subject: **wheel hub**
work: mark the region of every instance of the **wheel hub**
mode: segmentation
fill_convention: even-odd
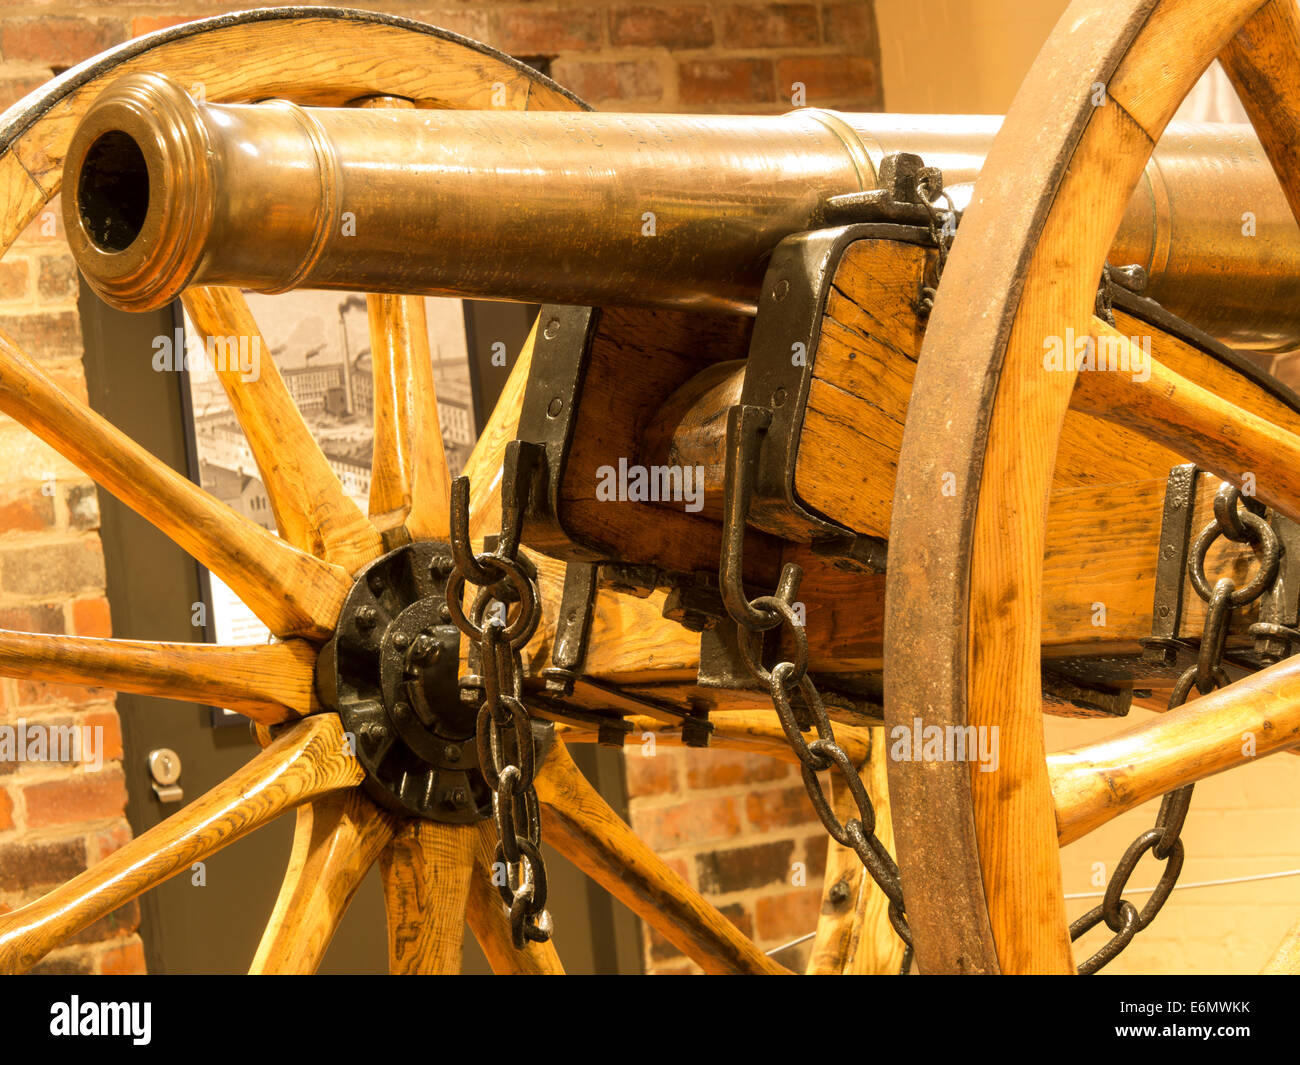
[[[365,789],[377,802],[397,812],[442,822],[470,823],[492,816],[491,792],[480,771],[475,735],[476,709],[462,701],[458,686],[460,633],[451,622],[443,590],[453,566],[450,545],[438,542],[421,542],[397,548],[362,569],[344,603],[334,635],[322,648],[316,671],[317,690],[323,704],[337,711],[366,773]]]

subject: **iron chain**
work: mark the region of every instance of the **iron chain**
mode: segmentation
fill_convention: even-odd
[[[847,752],[836,742],[834,731],[821,696],[808,672],[808,642],[806,632],[790,604],[802,575],[798,566],[789,563],[783,571],[778,593],[748,600],[749,614],[732,614],[740,635],[739,646],[749,670],[767,686],[787,741],[800,761],[802,778],[813,807],[826,830],[836,842],[853,850],[887,898],[889,920],[906,947],[901,968],[903,975],[911,969],[912,941],[906,918],[898,866],[875,834],[875,810],[866,789]],[[768,670],[762,664],[761,650],[753,645],[761,642],[762,634],[783,625],[789,630],[795,645],[793,660],[783,660]],[[817,774],[827,770],[838,772],[857,808],[858,816],[840,822]],[[808,742],[803,733],[814,730],[816,738]],[[754,622],[754,612],[766,620]]]
[[[468,532],[468,479],[459,477],[453,485],[450,539],[454,563],[446,588],[446,601],[454,624],[471,642],[469,658],[470,674],[460,680],[463,691],[481,690],[476,727],[479,768],[493,793],[494,818],[499,837],[494,856],[493,879],[508,910],[514,947],[521,950],[528,941],[546,942],[553,932],[547,905],[547,875],[540,849],[541,833],[540,809],[534,784],[535,754],[532,721],[523,700],[522,649],[536,631],[542,615],[537,584],[517,555],[525,503],[520,497],[518,457],[508,455],[502,492],[503,510],[502,530],[494,551],[474,554]],[[461,604],[467,582],[478,589],[467,616]]]
[[[1225,482],[1216,495],[1213,520],[1199,534],[1189,555],[1188,574],[1195,591],[1208,604],[1197,660],[1178,677],[1167,707],[1171,711],[1186,702],[1194,688],[1204,695],[1231,682],[1222,664],[1233,611],[1260,598],[1276,581],[1281,553],[1281,542],[1265,520],[1249,510],[1239,510],[1240,490]],[[1174,888],[1184,863],[1184,846],[1180,836],[1194,789],[1190,783],[1163,796],[1154,827],[1142,833],[1125,851],[1108,883],[1102,902],[1070,925],[1071,941],[1078,939],[1103,921],[1113,934],[1111,939],[1078,968],[1081,975],[1095,974],[1124,950],[1134,937],[1154,920]],[[1248,583],[1239,589],[1231,578],[1222,577],[1211,586],[1204,570],[1209,547],[1221,536],[1237,542],[1255,544],[1259,551],[1259,569]],[[1141,857],[1149,851],[1165,865],[1154,892],[1140,911],[1122,895]]]

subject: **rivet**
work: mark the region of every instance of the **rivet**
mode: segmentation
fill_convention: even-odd
[[[549,404],[547,410],[548,417],[554,418],[559,415],[563,408],[563,402],[562,398],[557,396],[552,399]]]
[[[788,280],[782,279],[777,282],[772,291],[772,297],[774,301],[779,302],[785,299],[788,294],[790,286]]]
[[[560,324],[558,319],[552,318],[546,324],[542,333],[546,339],[554,339],[559,332]]]

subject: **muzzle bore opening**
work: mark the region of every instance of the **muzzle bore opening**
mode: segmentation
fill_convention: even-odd
[[[81,166],[76,194],[78,211],[86,233],[95,245],[106,252],[121,252],[130,247],[142,230],[149,207],[149,173],[144,155],[136,141],[123,130],[110,130],[97,138],[90,147]]]

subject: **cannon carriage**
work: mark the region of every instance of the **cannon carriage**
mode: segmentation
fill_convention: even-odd
[[[298,810],[294,856],[253,970],[311,972],[364,872],[382,864],[394,972],[456,971],[464,915],[498,971],[555,972],[538,839],[545,838],[709,972],[783,972],[640,842],[575,770],[565,746],[651,732],[667,743],[760,750],[797,762],[831,837],[829,866],[852,890],[823,909],[811,971],[1095,972],[1155,917],[1182,864],[1181,828],[1195,780],[1300,743],[1292,654],[1300,648],[1300,400],[1245,355],[1300,347],[1294,131],[1300,108],[1300,22],[1291,3],[1077,2],[1057,28],[1006,120],[799,111],[771,118],[600,115],[543,77],[478,44],[403,20],[345,12],[268,10],[167,29],[74,69],[9,113],[1,141],[5,247],[60,189],[68,239],[88,284],[111,305],[136,310],[180,299],[205,337],[257,335],[240,290],[367,290],[376,378],[375,476],[367,515],[345,498],[272,365],[255,378],[217,366],[273,499],[279,539],[240,519],[67,395],[9,340],[0,341],[0,405],[187,549],[236,591],[279,638],[263,649],[0,633],[0,672],[222,703],[250,716],[266,748],[235,777],[50,895],[0,919],[0,965],[20,971],[101,914],[285,811]],[[443,462],[419,297],[432,294],[540,302],[543,310],[461,479],[451,484]],[[1157,824],[1126,855],[1103,905],[1068,927],[1056,850],[1120,813],[1165,794]],[[1164,128],[1195,79],[1217,55],[1242,93],[1255,128]],[[1168,713],[1093,746],[1047,754],[1042,714],[1122,718],[1134,702]],[[1125,870],[1150,849],[1165,863],[1161,889],[1141,910],[1123,898]],[[1074,958],[1070,941],[1104,921],[1114,936],[1098,954]],[[300,34],[317,29],[322,48],[304,58]],[[250,57],[234,72],[216,58],[233,48]]]

